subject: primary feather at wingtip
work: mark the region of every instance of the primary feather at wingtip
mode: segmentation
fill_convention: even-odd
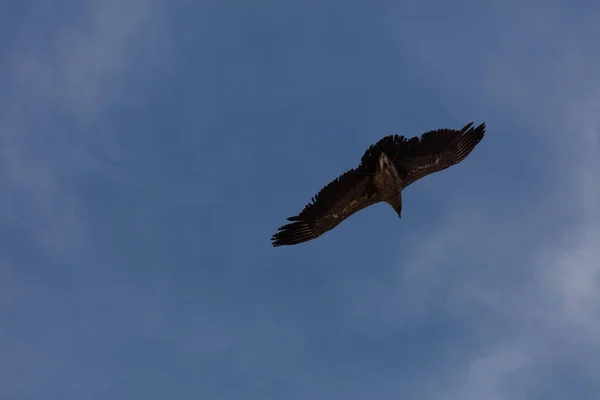
[[[485,122],[475,127],[462,132],[460,139],[456,145],[455,149],[457,156],[457,162],[460,162],[466,158],[475,148],[479,144],[483,138],[485,134]]]
[[[280,227],[278,232],[271,237],[273,247],[277,247],[285,245],[293,245],[305,242],[316,238],[316,235],[308,222],[303,220],[295,222]]]
[[[474,121],[472,121],[468,123],[460,130],[464,132],[468,130],[474,123]]]

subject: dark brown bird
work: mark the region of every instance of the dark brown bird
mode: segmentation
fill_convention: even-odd
[[[330,230],[355,213],[376,203],[383,202],[390,204],[401,219],[402,203],[402,190],[414,182],[430,174],[443,170],[464,160],[482,139],[485,133],[485,122],[475,128],[472,121],[460,130],[448,129],[440,129],[427,132],[420,137],[407,138],[399,135],[386,136],[366,150],[357,168],[349,170],[327,185],[307,204],[300,214],[286,219],[292,223],[282,226],[272,237],[272,246],[293,245],[315,239]]]

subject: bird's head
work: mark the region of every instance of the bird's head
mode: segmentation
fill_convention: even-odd
[[[400,220],[402,217],[402,208],[401,206],[399,207],[394,207],[395,212],[396,211],[399,218]]]

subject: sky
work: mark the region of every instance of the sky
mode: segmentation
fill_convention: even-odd
[[[58,0],[51,2],[6,0],[0,6],[0,396],[6,400],[102,399],[243,399],[382,400],[404,398],[432,400],[600,399],[600,64],[600,3],[550,0],[456,1],[274,1]],[[321,187],[357,163],[368,146],[390,133],[412,137],[442,127],[459,129],[470,121],[487,123],[486,137],[463,163],[414,183],[403,194],[402,220],[384,203],[358,213],[321,238],[298,246],[271,248],[270,235],[300,210]]]

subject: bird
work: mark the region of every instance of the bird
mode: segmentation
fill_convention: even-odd
[[[389,204],[394,210],[399,218],[402,218],[402,191],[417,180],[448,168],[461,162],[468,156],[484,137],[486,127],[485,122],[475,127],[470,122],[461,129],[442,129],[432,130],[411,138],[399,135],[390,135],[382,138],[365,151],[358,166],[345,172],[329,183],[317,193],[298,215],[287,218],[288,223],[280,227],[271,239],[273,247],[295,245],[315,239],[334,228],[354,214],[372,205],[382,202]]]

